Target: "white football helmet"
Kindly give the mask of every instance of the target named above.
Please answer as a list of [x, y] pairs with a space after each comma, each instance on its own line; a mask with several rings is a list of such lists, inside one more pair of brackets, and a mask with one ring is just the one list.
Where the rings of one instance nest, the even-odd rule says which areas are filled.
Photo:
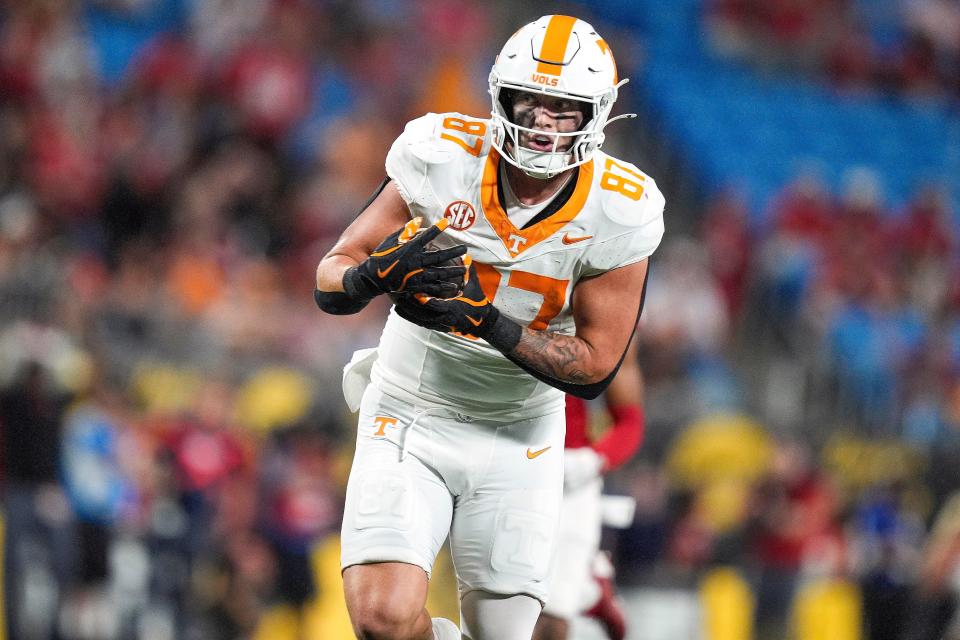
[[[506, 43], [496, 59], [489, 77], [489, 90], [492, 101], [491, 124], [492, 144], [505, 160], [534, 177], [546, 179], [590, 160], [604, 140], [603, 128], [614, 120], [636, 116], [627, 114], [607, 120], [620, 88], [627, 80], [619, 80], [615, 61], [611, 50], [590, 24], [571, 16], [549, 15], [523, 26]], [[521, 132], [543, 133], [513, 123], [512, 107], [509, 97], [513, 91], [524, 91], [575, 100], [586, 104], [587, 108], [583, 124], [578, 131], [567, 133], [549, 132], [554, 141], [553, 151], [539, 151], [522, 147], [519, 143]], [[574, 139], [568, 150], [558, 151], [564, 141]]]

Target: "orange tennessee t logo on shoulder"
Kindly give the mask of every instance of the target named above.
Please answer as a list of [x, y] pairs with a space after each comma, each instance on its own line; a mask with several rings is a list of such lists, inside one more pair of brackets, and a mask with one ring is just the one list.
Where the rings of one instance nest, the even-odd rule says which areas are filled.
[[547, 447], [540, 449], [536, 451], [532, 451], [529, 447], [526, 451], [526, 455], [528, 459], [533, 459], [539, 456], [544, 453], [552, 447], [547, 445]]
[[395, 418], [382, 416], [376, 416], [373, 421], [377, 427], [376, 432], [372, 435], [377, 436], [385, 436], [385, 428], [388, 426], [394, 426], [399, 421]]

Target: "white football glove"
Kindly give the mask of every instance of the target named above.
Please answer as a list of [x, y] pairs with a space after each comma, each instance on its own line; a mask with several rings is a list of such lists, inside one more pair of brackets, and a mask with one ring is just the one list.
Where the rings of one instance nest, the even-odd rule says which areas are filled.
[[604, 459], [596, 451], [589, 447], [581, 447], [564, 450], [564, 491], [575, 490], [600, 477], [604, 463]]

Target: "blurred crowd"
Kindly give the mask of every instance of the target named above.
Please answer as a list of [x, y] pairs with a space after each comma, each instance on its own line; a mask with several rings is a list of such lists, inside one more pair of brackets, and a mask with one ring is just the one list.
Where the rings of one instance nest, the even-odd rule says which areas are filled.
[[960, 93], [960, 7], [952, 0], [711, 0], [705, 4], [711, 36], [717, 47], [729, 55], [750, 60], [763, 67], [798, 70], [825, 77], [844, 92], [877, 89], [923, 97], [949, 97], [956, 100]]
[[[712, 566], [736, 566], [753, 593], [758, 638], [780, 638], [787, 623], [799, 637], [822, 637], [812, 630], [802, 635], [804, 615], [813, 620], [846, 607], [871, 640], [960, 638], [954, 616], [960, 570], [960, 477], [954, 463], [960, 453], [960, 360], [955, 346], [959, 301], [954, 278], [960, 257], [944, 190], [933, 184], [921, 186], [905, 211], [887, 211], [877, 177], [865, 168], [851, 168], [838, 198], [828, 192], [813, 169], [801, 171], [773, 201], [761, 227], [751, 226], [746, 204], [733, 189], [710, 199], [694, 236], [670, 239], [658, 254], [639, 335], [646, 385], [648, 436], [633, 472], [614, 479], [613, 486], [636, 497], [641, 508], [633, 530], [616, 539], [623, 569], [638, 583], [694, 586]], [[805, 615], [800, 603], [826, 585], [833, 589]]]
[[12, 0], [0, 4], [0, 403], [6, 553], [5, 602], [10, 638], [248, 638], [268, 606], [280, 602], [301, 604], [314, 595], [310, 545], [339, 530], [340, 500], [353, 438], [339, 391], [339, 369], [355, 348], [374, 342], [386, 307], [377, 305], [348, 321], [319, 314], [311, 295], [317, 261], [382, 178], [384, 153], [404, 122], [425, 109], [418, 101], [452, 94], [462, 107], [484, 113], [484, 62], [493, 10], [431, 0], [415, 3], [249, 0]]
[[[300, 606], [318, 595], [310, 549], [336, 533], [354, 429], [339, 394], [340, 368], [354, 349], [375, 343], [387, 306], [376, 303], [356, 317], [336, 318], [318, 312], [311, 298], [316, 262], [382, 178], [384, 153], [407, 119], [429, 110], [486, 114], [486, 72], [498, 44], [539, 7], [446, 0], [6, 0], [0, 7], [0, 453], [4, 506], [4, 601], [10, 637], [24, 639], [253, 637], [264, 613], [279, 602]], [[960, 584], [960, 474], [953, 463], [960, 451], [960, 297], [953, 215], [937, 185], [920, 187], [906, 211], [885, 211], [881, 184], [866, 170], [852, 168], [839, 198], [825, 191], [814, 170], [801, 172], [771, 204], [766, 228], [751, 227], [743, 200], [733, 190], [705, 201], [689, 237], [670, 232], [656, 257], [639, 338], [647, 384], [648, 438], [638, 459], [611, 479], [609, 489], [638, 499], [634, 526], [608, 539], [623, 584], [694, 588], [712, 566], [737, 566], [750, 588], [761, 634], [780, 639], [803, 586], [813, 579], [838, 580], [851, 587], [872, 640], [918, 640], [945, 637]], [[804, 16], [833, 2], [720, 2], [708, 9], [756, 53], [782, 37], [774, 28], [808, 38]], [[953, 91], [937, 64], [956, 65], [957, 40], [935, 47], [938, 90]], [[915, 33], [917, 21], [897, 19], [902, 33]], [[871, 72], [871, 82], [889, 83], [892, 76]]]

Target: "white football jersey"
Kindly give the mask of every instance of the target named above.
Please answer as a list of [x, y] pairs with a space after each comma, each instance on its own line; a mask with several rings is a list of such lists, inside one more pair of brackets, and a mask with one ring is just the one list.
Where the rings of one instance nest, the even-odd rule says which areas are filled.
[[[664, 199], [653, 180], [634, 166], [600, 152], [580, 167], [572, 193], [561, 209], [527, 228], [518, 228], [506, 214], [498, 195], [498, 153], [490, 144], [488, 122], [453, 113], [430, 114], [410, 122], [387, 154], [386, 169], [414, 216], [423, 216], [424, 227], [445, 216], [450, 224], [436, 244], [465, 244], [475, 263], [483, 290], [502, 313], [523, 326], [573, 335], [575, 330], [570, 303], [573, 290], [580, 279], [637, 262], [652, 254], [662, 238]], [[440, 405], [470, 416], [520, 420], [563, 409], [564, 393], [533, 378], [484, 341], [422, 328], [402, 319], [392, 309], [380, 340], [379, 355], [372, 372], [373, 382], [384, 392], [419, 405]]]

